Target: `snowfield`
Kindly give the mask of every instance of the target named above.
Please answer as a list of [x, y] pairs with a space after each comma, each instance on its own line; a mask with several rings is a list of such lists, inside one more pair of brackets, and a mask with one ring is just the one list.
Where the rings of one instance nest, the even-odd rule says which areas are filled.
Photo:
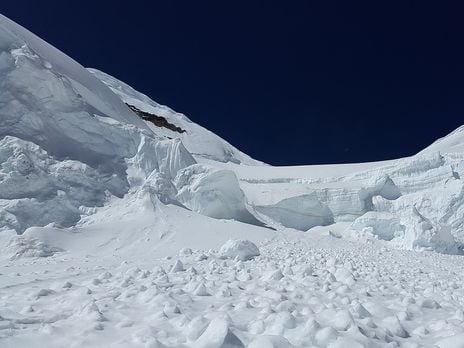
[[380, 162], [341, 165], [272, 167], [253, 159], [187, 117], [157, 103], [117, 79], [95, 69], [87, 69], [20, 26], [0, 15], [0, 347], [189, 347], [193, 348], [380, 347], [464, 347], [464, 180], [464, 126], [411, 157]]
[[110, 263], [94, 254], [75, 258], [64, 252], [57, 252], [47, 257], [14, 259], [3, 264], [0, 331], [2, 347], [25, 347], [36, 346], [59, 347], [67, 345], [74, 347], [106, 346], [117, 347], [405, 347], [462, 347], [464, 334], [464, 272], [461, 256], [394, 250], [372, 244], [361, 245], [324, 235], [314, 236], [284, 233], [259, 245], [261, 254], [248, 261], [223, 257], [216, 249], [173, 252], [169, 257], [161, 257], [155, 248], [148, 257], [114, 255]]

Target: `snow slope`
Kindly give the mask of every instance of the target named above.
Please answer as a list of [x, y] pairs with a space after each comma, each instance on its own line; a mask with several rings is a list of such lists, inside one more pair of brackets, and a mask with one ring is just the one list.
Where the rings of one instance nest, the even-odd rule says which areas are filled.
[[158, 104], [147, 96], [135, 90], [128, 85], [105, 73], [95, 69], [88, 69], [93, 75], [99, 79], [126, 103], [134, 106], [143, 111], [151, 113], [165, 118], [174, 125], [183, 129], [185, 133], [178, 133], [165, 128], [155, 127], [150, 124], [148, 124], [155, 133], [175, 138], [181, 139], [186, 148], [195, 156], [202, 158], [208, 158], [216, 161], [252, 165], [263, 165], [263, 163], [254, 159], [243, 153], [215, 134], [188, 119], [185, 115], [176, 112], [166, 106]]
[[462, 153], [464, 150], [464, 126], [461, 126], [446, 136], [439, 139], [419, 153], [431, 153], [435, 152], [450, 153]]
[[[462, 248], [464, 241], [464, 135], [462, 127], [412, 157], [382, 162], [320, 166], [272, 167], [250, 158], [214, 134], [105, 73], [84, 67], [0, 14], [0, 347], [46, 347], [259, 347], [463, 347], [464, 323]], [[157, 123], [138, 117], [146, 114], [157, 118]]]

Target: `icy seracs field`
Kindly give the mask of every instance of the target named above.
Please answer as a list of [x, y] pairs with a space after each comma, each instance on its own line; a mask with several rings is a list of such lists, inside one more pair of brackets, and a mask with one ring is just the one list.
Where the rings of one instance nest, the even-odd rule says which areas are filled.
[[[462, 255], [464, 236], [464, 197], [463, 192], [464, 126], [414, 156], [390, 161], [358, 164], [288, 167], [273, 167], [254, 160], [214, 134], [105, 73], [84, 67], [0, 14], [0, 347], [260, 347], [464, 347], [464, 266]], [[158, 117], [157, 122], [145, 121], [135, 111]]]

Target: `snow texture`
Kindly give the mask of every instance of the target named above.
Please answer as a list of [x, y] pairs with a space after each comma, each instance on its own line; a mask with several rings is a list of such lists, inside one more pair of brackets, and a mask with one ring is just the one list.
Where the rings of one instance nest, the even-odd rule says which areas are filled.
[[[213, 133], [105, 73], [84, 67], [0, 14], [0, 347], [200, 347], [204, 348], [373, 347], [464, 347], [464, 270], [462, 260], [464, 236], [464, 130], [463, 126], [414, 156], [390, 161], [341, 165], [272, 167], [250, 158]], [[126, 103], [163, 119], [186, 132], [179, 133], [141, 119]]]

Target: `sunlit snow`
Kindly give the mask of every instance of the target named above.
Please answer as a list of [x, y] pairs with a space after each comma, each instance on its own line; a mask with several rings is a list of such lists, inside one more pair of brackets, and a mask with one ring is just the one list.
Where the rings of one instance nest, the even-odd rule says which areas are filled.
[[[464, 347], [464, 267], [462, 249], [464, 238], [464, 131], [462, 127], [414, 156], [390, 161], [341, 165], [274, 167], [254, 160], [214, 134], [105, 73], [84, 67], [0, 14], [0, 347], [190, 347], [194, 348], [377, 347]], [[186, 132], [176, 132], [142, 120], [126, 104], [163, 118]]]

